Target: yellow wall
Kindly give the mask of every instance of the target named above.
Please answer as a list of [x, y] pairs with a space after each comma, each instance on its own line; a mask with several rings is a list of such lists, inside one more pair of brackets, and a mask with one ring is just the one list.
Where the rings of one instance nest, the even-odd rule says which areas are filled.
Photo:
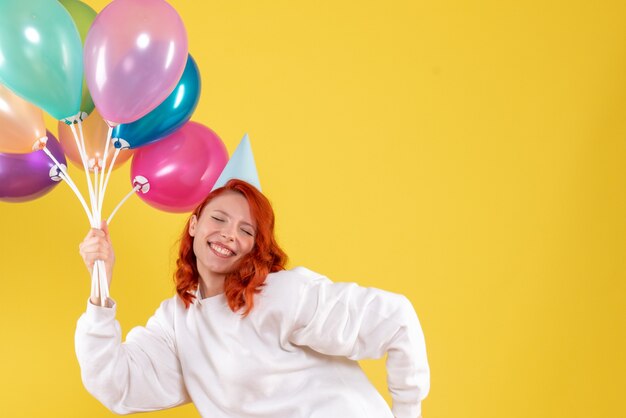
[[[374, 1], [180, 1], [170, 2], [182, 16], [205, 84], [194, 119], [215, 129], [232, 152], [245, 131], [251, 135], [263, 186], [277, 212], [279, 237], [294, 265], [305, 265], [339, 281], [353, 281], [407, 294], [415, 306], [425, 330], [432, 372], [432, 392], [423, 405], [425, 418], [579, 417], [615, 417], [624, 414], [622, 397], [626, 382], [626, 28], [626, 4], [620, 1]], [[86, 302], [90, 281], [76, 250], [88, 227], [80, 206], [65, 184], [33, 203], [0, 204], [0, 417], [107, 417], [113, 415], [83, 390], [73, 349], [74, 325]], [[185, 217], [159, 212], [133, 197], [119, 213], [111, 228], [118, 259], [112, 292], [119, 305], [119, 319], [125, 331], [145, 321], [162, 299], [171, 295], [172, 249]], [[129, 189], [129, 164], [115, 172], [107, 199], [108, 211]], [[383, 362], [367, 362], [366, 369], [381, 392], [385, 390]], [[170, 417], [197, 416], [193, 406], [149, 415]], [[97, 11], [108, 2], [88, 0]], [[83, 173], [71, 166], [74, 178]]]

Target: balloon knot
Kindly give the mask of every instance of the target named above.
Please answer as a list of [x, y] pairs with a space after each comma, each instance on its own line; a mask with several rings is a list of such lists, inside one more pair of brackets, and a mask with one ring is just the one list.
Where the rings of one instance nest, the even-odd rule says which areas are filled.
[[118, 149], [130, 149], [130, 143], [127, 141], [121, 138], [112, 138], [111, 141], [112, 141], [115, 148]]
[[134, 178], [132, 183], [134, 188], [135, 188], [143, 194], [147, 193], [150, 189], [150, 184], [147, 178], [144, 177], [139, 175]]
[[65, 124], [69, 125], [76, 124], [83, 121], [87, 116], [88, 116], [86, 112], [79, 111], [76, 115], [71, 116], [62, 120]]
[[60, 164], [60, 166], [55, 164], [49, 171], [49, 178], [53, 181], [58, 182], [62, 180], [61, 173], [67, 168], [64, 164]]
[[38, 140], [33, 143], [32, 150], [35, 151], [39, 151], [44, 149], [45, 147], [48, 139], [47, 136], [45, 136], [38, 139]]

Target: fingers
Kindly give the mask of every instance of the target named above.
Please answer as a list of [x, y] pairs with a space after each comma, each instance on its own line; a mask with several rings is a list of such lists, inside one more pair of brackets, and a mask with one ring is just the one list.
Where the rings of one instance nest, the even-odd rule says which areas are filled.
[[95, 241], [87, 240], [80, 244], [79, 248], [79, 252], [81, 256], [87, 265], [91, 267], [96, 260], [101, 260], [108, 264], [110, 262], [114, 260], [114, 257], [112, 249], [109, 244], [100, 240]]
[[114, 262], [114, 254], [112, 245], [106, 232], [98, 229], [91, 229], [83, 241], [79, 245], [79, 253], [84, 260], [88, 267], [92, 267], [95, 260], [101, 260], [107, 262]]
[[79, 244], [79, 250], [81, 254], [102, 254], [106, 255], [112, 252], [111, 246], [105, 238], [101, 237], [90, 237], [92, 238], [87, 238]]
[[84, 240], [85, 241], [92, 238], [98, 238], [98, 237], [102, 238], [106, 238], [107, 234], [102, 230], [94, 228], [91, 228], [85, 237]]
[[106, 220], [103, 219], [101, 222], [101, 226], [100, 228], [105, 235], [108, 240], [110, 240], [110, 238], [108, 226]]

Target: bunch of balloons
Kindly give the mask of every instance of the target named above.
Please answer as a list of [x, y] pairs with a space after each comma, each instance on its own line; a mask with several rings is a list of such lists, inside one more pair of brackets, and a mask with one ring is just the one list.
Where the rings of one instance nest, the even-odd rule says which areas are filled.
[[[23, 202], [43, 196], [62, 180], [66, 181], [81, 202], [91, 224], [97, 227], [101, 218], [102, 204], [111, 170], [132, 158], [131, 175], [131, 191], [120, 203], [134, 193], [151, 206], [170, 212], [190, 211], [212, 188], [228, 159], [226, 148], [219, 137], [203, 124], [189, 121], [200, 98], [201, 82], [198, 66], [189, 52], [186, 30], [178, 13], [164, 0], [114, 0], [99, 13], [79, 0], [21, 0], [0, 2], [0, 201]], [[67, 160], [85, 172], [90, 199], [83, 198], [70, 175]], [[58, 141], [45, 129], [43, 111], [58, 119]]]
[[[134, 194], [157, 209], [174, 212], [188, 212], [208, 194], [228, 161], [226, 148], [218, 136], [202, 124], [189, 121], [199, 101], [201, 82], [198, 67], [189, 52], [186, 30], [178, 13], [165, 0], [114, 0], [99, 13], [79, 0], [21, 0], [0, 2], [0, 201], [23, 202], [44, 196], [62, 179], [71, 188], [82, 206], [92, 227], [101, 227], [103, 201], [112, 169], [132, 158], [131, 177], [132, 188], [107, 218], [109, 222], [122, 204]], [[109, 294], [103, 262], [97, 262], [92, 278], [93, 289], [103, 302]], [[84, 171], [89, 195], [85, 200], [68, 171], [67, 158]], [[44, 126], [43, 111], [58, 119], [58, 141]]]

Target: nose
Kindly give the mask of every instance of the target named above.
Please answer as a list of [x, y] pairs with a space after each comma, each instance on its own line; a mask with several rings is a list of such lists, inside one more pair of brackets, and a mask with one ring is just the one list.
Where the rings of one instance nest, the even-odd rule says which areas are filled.
[[231, 227], [224, 227], [221, 231], [221, 235], [225, 240], [229, 241], [233, 241], [234, 239], [234, 233]]

